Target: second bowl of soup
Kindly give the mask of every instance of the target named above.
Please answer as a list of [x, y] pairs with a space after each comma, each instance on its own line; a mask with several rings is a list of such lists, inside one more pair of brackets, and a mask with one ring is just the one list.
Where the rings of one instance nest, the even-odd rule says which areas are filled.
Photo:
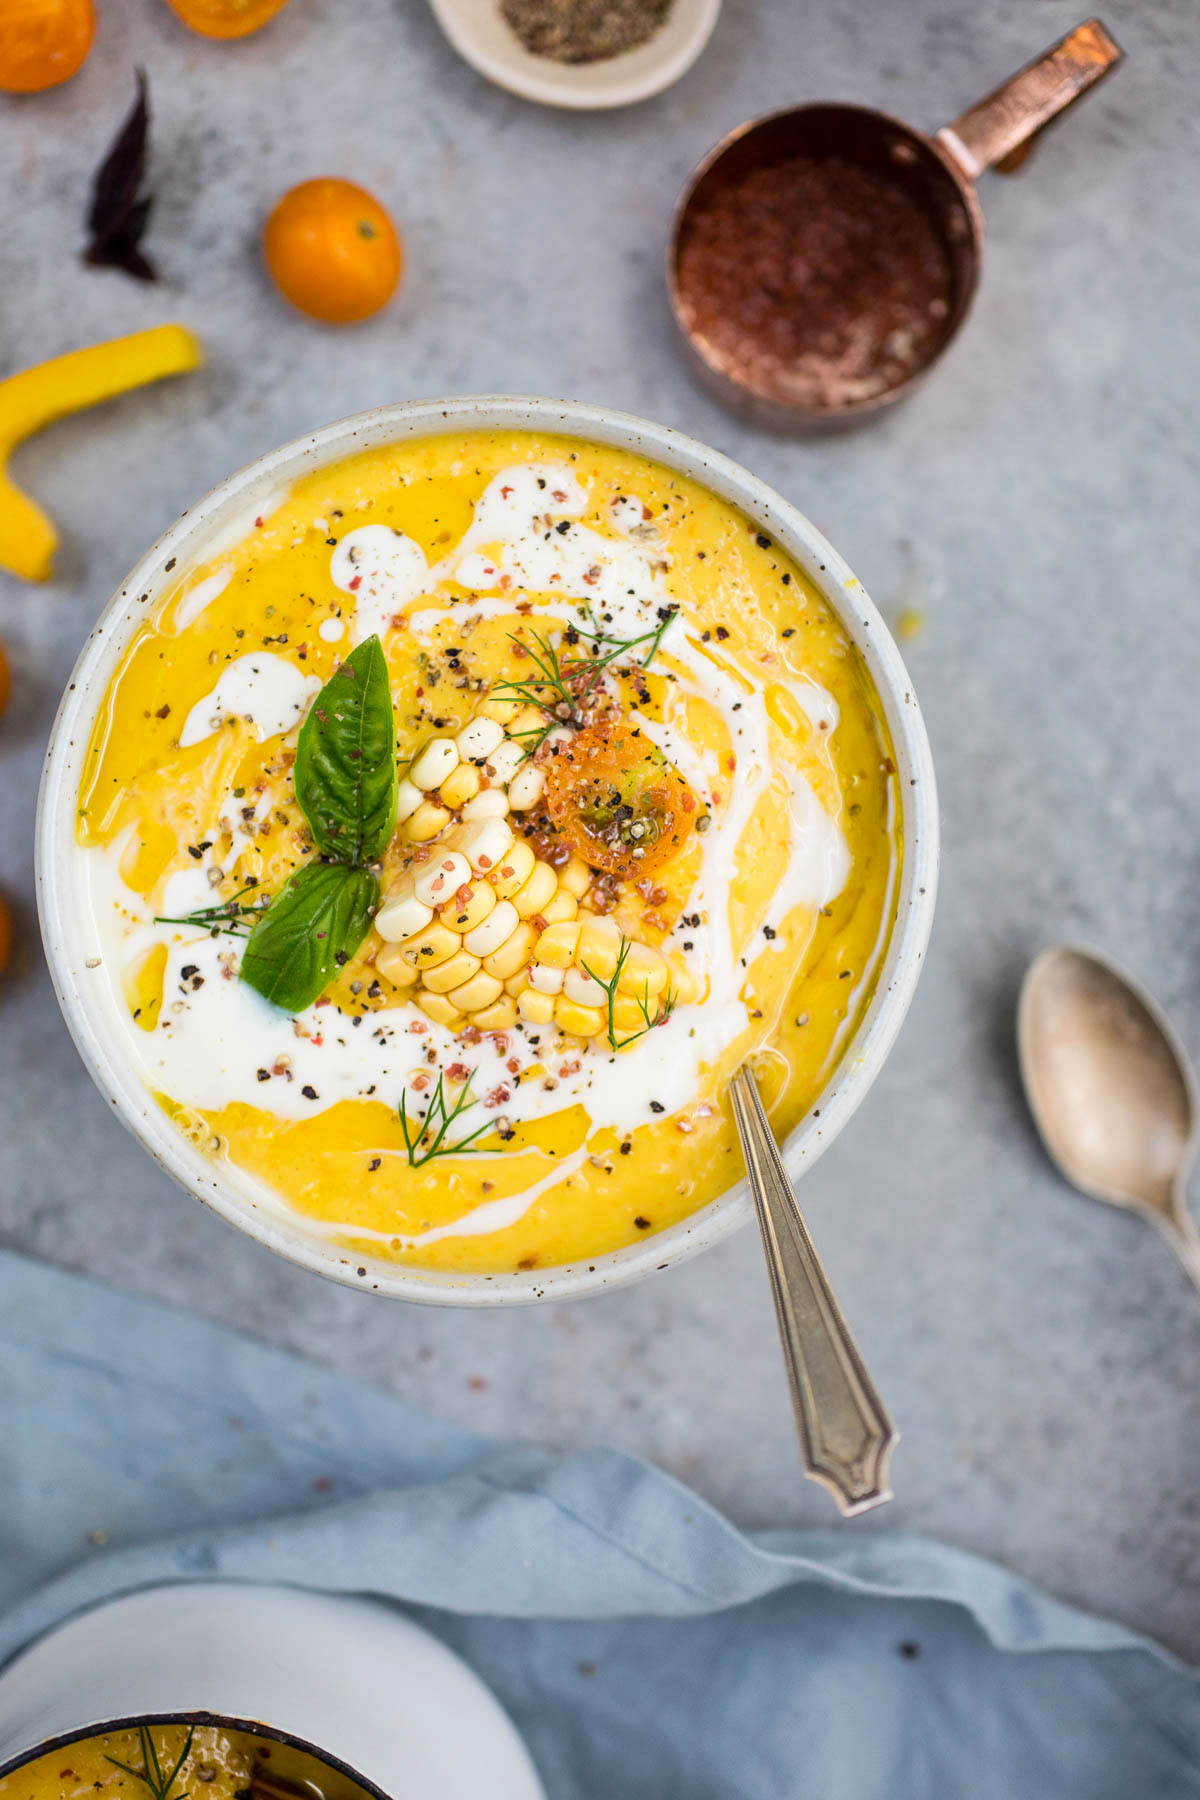
[[489, 1301], [578, 1292], [662, 1266], [749, 1216], [726, 1084], [750, 1057], [794, 1173], [829, 1141], [866, 1089], [905, 1011], [927, 936], [936, 868], [936, 809], [924, 730], [897, 652], [861, 587], [802, 516], [735, 465], [672, 433], [596, 409], [516, 400], [394, 407], [317, 433], [233, 478], [162, 539], [112, 603], [84, 652], [55, 730], [44, 789], [40, 857], [44, 928], [61, 999], [84, 1056], [124, 1118], [175, 1175], [232, 1221], [313, 1268], [411, 1298]]

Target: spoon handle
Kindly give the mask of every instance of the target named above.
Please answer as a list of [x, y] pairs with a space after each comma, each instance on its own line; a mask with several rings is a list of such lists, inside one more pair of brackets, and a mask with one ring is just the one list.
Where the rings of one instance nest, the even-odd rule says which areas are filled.
[[807, 1230], [750, 1071], [744, 1066], [732, 1077], [731, 1096], [766, 1255], [795, 1414], [808, 1477], [827, 1488], [845, 1517], [864, 1512], [891, 1499], [887, 1465], [898, 1435], [868, 1373], [843, 1318]]

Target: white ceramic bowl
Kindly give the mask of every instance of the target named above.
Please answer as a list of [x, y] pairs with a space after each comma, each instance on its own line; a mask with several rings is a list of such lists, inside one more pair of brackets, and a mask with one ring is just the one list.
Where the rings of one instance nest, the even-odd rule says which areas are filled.
[[675, 0], [663, 27], [643, 46], [606, 60], [580, 65], [562, 64], [529, 52], [502, 17], [498, 0], [430, 0], [432, 11], [453, 48], [482, 75], [519, 96], [548, 105], [581, 110], [616, 108], [652, 97], [678, 79], [697, 58], [712, 33], [722, 0]]
[[122, 1725], [165, 1720], [226, 1724], [301, 1746], [350, 1775], [381, 1800], [546, 1800], [532, 1763], [507, 1715], [473, 1672], [441, 1642], [380, 1601], [276, 1586], [202, 1581], [138, 1590], [79, 1614], [33, 1643], [0, 1673], [0, 1775], [8, 1775], [39, 1754]]
[[880, 1070], [911, 1001], [929, 937], [937, 880], [938, 820], [934, 775], [923, 721], [900, 655], [878, 612], [841, 558], [798, 509], [734, 462], [673, 430], [598, 406], [544, 399], [474, 397], [392, 405], [336, 423], [269, 454], [223, 483], [169, 529], [140, 562], [103, 612], [77, 663], [51, 734], [39, 800], [36, 859], [41, 929], [59, 1002], [83, 1060], [118, 1116], [175, 1179], [229, 1222], [296, 1263], [321, 1274], [394, 1297], [431, 1303], [473, 1305], [517, 1304], [578, 1296], [633, 1281], [715, 1244], [753, 1216], [745, 1179], [688, 1218], [621, 1251], [537, 1272], [491, 1275], [424, 1272], [369, 1254], [356, 1255], [307, 1229], [304, 1221], [239, 1169], [213, 1160], [183, 1139], [129, 1065], [109, 984], [97, 962], [102, 947], [94, 920], [74, 902], [75, 814], [82, 765], [97, 710], [134, 631], [173, 579], [169, 570], [200, 562], [270, 509], [298, 476], [359, 451], [414, 437], [473, 428], [559, 432], [638, 452], [701, 483], [758, 523], [795, 559], [832, 607], [862, 655], [880, 697], [892, 735], [903, 802], [903, 860], [896, 922], [871, 1003], [820, 1100], [783, 1146], [792, 1179], [804, 1173], [840, 1132]]

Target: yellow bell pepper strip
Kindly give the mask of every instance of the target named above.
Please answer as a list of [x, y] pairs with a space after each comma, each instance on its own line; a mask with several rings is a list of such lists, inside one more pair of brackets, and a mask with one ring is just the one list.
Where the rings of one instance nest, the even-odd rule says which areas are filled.
[[31, 582], [49, 579], [59, 536], [51, 520], [10, 478], [7, 467], [10, 454], [22, 440], [56, 420], [150, 382], [197, 368], [204, 361], [201, 342], [182, 326], [165, 325], [66, 354], [0, 381], [0, 566]]

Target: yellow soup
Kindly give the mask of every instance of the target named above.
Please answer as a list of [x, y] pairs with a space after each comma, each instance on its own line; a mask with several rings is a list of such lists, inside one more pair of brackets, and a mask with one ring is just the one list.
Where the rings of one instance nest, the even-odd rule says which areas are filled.
[[735, 1065], [751, 1054], [781, 1138], [817, 1100], [871, 995], [893, 925], [901, 814], [887, 728], [861, 660], [828, 606], [769, 537], [706, 489], [625, 451], [519, 433], [466, 432], [369, 452], [305, 477], [234, 546], [190, 569], [139, 627], [100, 710], [79, 799], [80, 859], [135, 1066], [180, 1130], [262, 1197], [343, 1245], [427, 1268], [489, 1272], [536, 1269], [610, 1252], [678, 1221], [722, 1192], [742, 1171], [724, 1088]]
[[347, 1775], [297, 1747], [220, 1725], [187, 1725], [169, 1722], [115, 1730], [61, 1746], [36, 1758], [0, 1780], [0, 1800], [154, 1800], [182, 1800], [185, 1794], [205, 1800], [367, 1800], [367, 1791]]

